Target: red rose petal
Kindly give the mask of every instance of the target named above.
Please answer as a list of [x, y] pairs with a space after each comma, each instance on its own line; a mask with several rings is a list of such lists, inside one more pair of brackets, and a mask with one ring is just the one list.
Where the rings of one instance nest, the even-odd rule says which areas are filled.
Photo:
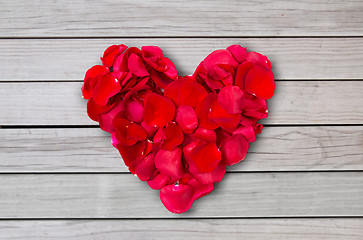
[[164, 73], [163, 72], [159, 72], [153, 69], [150, 70], [151, 78], [159, 87], [164, 89], [165, 88], [171, 83], [174, 81], [174, 80], [169, 77]]
[[239, 63], [243, 62], [245, 60], [247, 53], [246, 48], [244, 48], [239, 45], [232, 45], [227, 48], [227, 49]]
[[86, 72], [86, 74], [84, 79], [84, 83], [81, 88], [83, 96], [86, 99], [90, 99], [92, 96], [92, 91], [95, 84], [94, 82], [94, 78], [95, 78], [98, 76], [102, 76], [110, 72], [109, 71], [106, 67], [105, 67], [101, 65], [96, 65], [92, 67]]
[[182, 149], [179, 147], [175, 147], [172, 151], [168, 151], [161, 149], [156, 153], [155, 158], [155, 164], [158, 170], [165, 175], [179, 179], [183, 177], [184, 173], [184, 169], [183, 164], [181, 160]]
[[120, 100], [120, 102], [116, 103], [114, 107], [110, 110], [107, 112], [100, 115], [99, 116], [99, 124], [101, 129], [107, 132], [111, 133], [116, 130], [115, 129], [113, 125], [113, 120], [119, 113], [123, 111], [123, 104]]
[[209, 118], [209, 113], [213, 104], [217, 99], [217, 94], [213, 93], [210, 93], [203, 99], [197, 107], [196, 109], [196, 113], [198, 117], [199, 122], [201, 127], [208, 129], [215, 129], [219, 127], [219, 124]]
[[210, 193], [214, 190], [214, 183], [203, 184], [196, 179], [192, 178], [186, 183], [189, 185], [193, 187], [194, 191], [193, 199], [195, 200], [200, 198]]
[[231, 85], [223, 88], [221, 90], [218, 94], [218, 104], [228, 112], [228, 113], [233, 114], [237, 114], [241, 113], [241, 102], [243, 97], [243, 93], [241, 89], [237, 86], [233, 86]]
[[211, 172], [197, 173], [193, 173], [193, 176], [199, 181], [203, 184], [208, 184], [216, 182], [220, 182], [223, 178], [225, 174], [226, 165], [222, 163], [219, 163], [217, 167], [212, 171]]
[[267, 57], [259, 53], [255, 52], [249, 52], [246, 57], [246, 62], [250, 62], [254, 64], [254, 65], [258, 65], [266, 69], [266, 70], [270, 70], [271, 68], [271, 63]]
[[214, 79], [224, 79], [228, 77], [231, 73], [227, 71], [222, 67], [225, 66], [230, 66], [237, 69], [238, 63], [229, 51], [224, 49], [220, 49], [222, 50], [217, 50], [211, 53], [205, 58], [204, 63], [205, 68], [208, 73], [209, 76]]
[[221, 160], [221, 153], [220, 151], [215, 144], [216, 143], [205, 143], [207, 144], [200, 145], [196, 147], [191, 151], [190, 156], [191, 159], [200, 172], [209, 172], [213, 171]]
[[254, 64], [249, 62], [244, 62], [238, 66], [237, 72], [235, 77], [235, 81], [234, 85], [235, 85], [239, 87], [243, 90], [245, 89], [245, 79], [248, 73], [248, 71], [254, 67]]
[[196, 139], [202, 140], [208, 142], [215, 142], [216, 140], [216, 132], [213, 130], [202, 128], [200, 127], [195, 130], [195, 131], [191, 136]]
[[141, 102], [135, 100], [133, 101], [128, 101], [126, 104], [125, 109], [126, 107], [126, 112], [127, 118], [131, 121], [139, 123], [143, 121], [143, 106]]
[[130, 122], [129, 120], [122, 118], [115, 118], [113, 121], [114, 128], [115, 126], [117, 140], [122, 144], [130, 146], [136, 143], [137, 141], [141, 141], [146, 139], [147, 135], [146, 131], [140, 126], [138, 124]]
[[145, 121], [148, 125], [153, 126], [163, 127], [170, 121], [174, 118], [175, 109], [174, 105], [171, 100], [165, 97], [159, 95], [155, 93], [150, 93], [145, 96], [144, 103], [144, 109], [143, 116]]
[[192, 187], [188, 185], [180, 184], [173, 185], [175, 184], [171, 185], [168, 185], [163, 187], [160, 192], [160, 198], [165, 207], [171, 212], [176, 213], [181, 213], [185, 212], [190, 209], [193, 203], [194, 199], [194, 191]]
[[129, 56], [128, 61], [128, 70], [137, 76], [142, 77], [148, 76], [149, 74], [147, 70], [146, 71], [146, 67], [141, 58], [137, 55], [133, 53]]
[[116, 57], [127, 49], [127, 46], [122, 44], [120, 45], [113, 45], [107, 48], [104, 52], [103, 57], [101, 57], [101, 60], [104, 66], [108, 68], [110, 68], [113, 64]]
[[160, 189], [169, 183], [171, 179], [170, 177], [162, 173], [158, 173], [155, 177], [147, 182], [150, 187], [151, 188], [155, 190], [159, 190]]
[[164, 130], [164, 134], [162, 143], [161, 144], [161, 148], [169, 151], [173, 149], [182, 143], [184, 139], [184, 137], [183, 133], [181, 129], [177, 124], [173, 122], [169, 122], [166, 126]]
[[121, 87], [117, 79], [112, 76], [113, 75], [109, 74], [103, 76], [95, 78], [95, 85], [93, 89], [92, 99], [99, 105], [106, 105], [109, 99], [110, 98], [116, 94], [121, 90]]
[[219, 124], [221, 127], [226, 128], [232, 128], [236, 127], [239, 123], [241, 116], [240, 114], [231, 114], [229, 113], [220, 106], [216, 100], [212, 105], [209, 114], [208, 112], [208, 117], [212, 120]]
[[269, 99], [273, 96], [275, 88], [274, 76], [271, 70], [266, 70], [265, 68], [258, 66], [253, 67], [248, 73], [246, 78], [245, 85], [246, 91], [260, 98], [265, 99]]
[[137, 176], [141, 181], [148, 181], [152, 177], [156, 170], [154, 159], [154, 155], [153, 154], [149, 154], [143, 158], [136, 161], [132, 162], [129, 169], [130, 169], [130, 172]]
[[194, 110], [191, 106], [180, 106], [177, 110], [176, 117], [176, 121], [183, 131], [184, 133], [189, 134], [193, 132], [198, 125], [198, 119], [196, 114]]
[[105, 113], [111, 110], [115, 105], [115, 104], [108, 105], [108, 104], [103, 106], [96, 104], [92, 98], [87, 102], [87, 113], [90, 118], [94, 121], [99, 121], [99, 117], [100, 115]]
[[145, 148], [145, 141], [140, 141], [135, 144], [131, 146], [120, 144], [117, 145], [117, 148], [122, 157], [124, 161], [126, 166], [130, 166], [131, 163], [137, 159], [141, 157], [143, 157]]
[[249, 146], [249, 145], [246, 139], [240, 134], [236, 134], [222, 141], [220, 149], [221, 149], [222, 155], [222, 162], [227, 165], [230, 166], [235, 164], [238, 163], [244, 159], [245, 159]]

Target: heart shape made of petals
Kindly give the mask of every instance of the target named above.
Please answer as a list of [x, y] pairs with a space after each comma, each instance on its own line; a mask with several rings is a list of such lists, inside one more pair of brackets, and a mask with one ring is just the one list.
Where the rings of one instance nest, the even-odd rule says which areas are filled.
[[250, 143], [256, 141], [256, 134], [260, 133], [263, 126], [256, 121], [267, 117], [268, 111], [266, 100], [273, 96], [275, 88], [274, 78], [270, 62], [266, 56], [255, 52], [249, 52], [239, 45], [232, 45], [227, 48], [214, 51], [207, 56], [190, 76], [179, 76], [173, 62], [164, 56], [162, 50], [156, 46], [144, 46], [140, 49], [121, 44], [108, 47], [101, 58], [102, 64], [91, 67], [86, 73], [82, 88], [83, 98], [88, 99], [87, 112], [92, 120], [99, 122], [100, 128], [110, 133], [113, 146], [117, 148], [130, 172], [149, 185], [152, 189], [160, 190], [160, 198], [165, 207], [173, 213], [181, 213], [189, 210], [195, 200], [208, 194], [214, 189], [214, 183], [222, 180], [227, 167], [236, 164], [245, 159]]

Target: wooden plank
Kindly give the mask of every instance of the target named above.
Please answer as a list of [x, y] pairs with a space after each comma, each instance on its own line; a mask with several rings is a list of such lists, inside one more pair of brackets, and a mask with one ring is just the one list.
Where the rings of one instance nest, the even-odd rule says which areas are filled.
[[[110, 135], [100, 129], [66, 128], [41, 129], [0, 129], [0, 173], [27, 172], [128, 172], [118, 152], [110, 143]], [[344, 126], [340, 127], [265, 127], [255, 143], [252, 143], [247, 157], [243, 162], [228, 169], [229, 172], [244, 171], [308, 171], [363, 170], [363, 126]]]
[[42, 221], [0, 221], [0, 239], [24, 240], [23, 239], [33, 240], [45, 238], [50, 239], [71, 239], [75, 240], [90, 239], [106, 239], [110, 240], [129, 239], [178, 239], [183, 240], [186, 238], [191, 240], [200, 239], [242, 239], [259, 240], [263, 239], [276, 240], [286, 239], [295, 240], [307, 239], [312, 240], [319, 239], [354, 240], [361, 240], [363, 237], [363, 220], [343, 218], [339, 219], [329, 218], [324, 218], [320, 219], [226, 219], [178, 220], [174, 219], [164, 220], [97, 220], [78, 221], [76, 220]]
[[108, 37], [113, 36], [337, 36], [356, 36], [362, 35], [363, 23], [362, 15], [363, 5], [362, 1], [352, 1], [334, 0], [327, 2], [323, 0], [307, 0], [300, 2], [293, 2], [284, 0], [274, 1], [259, 0], [251, 1], [241, 1], [235, 0], [226, 2], [222, 0], [209, 2], [188, 0], [182, 2], [164, 1], [143, 1], [139, 0], [127, 1], [95, 1], [85, 0], [76, 2], [69, 0], [60, 2], [36, 0], [31, 2], [23, 0], [15, 2], [10, 0], [3, 0], [1, 4], [0, 17], [0, 37], [72, 37], [81, 36], [85, 37], [94, 36]]
[[[363, 81], [336, 81], [332, 82], [326, 81], [300, 81], [292, 82], [288, 81], [284, 82], [277, 82], [275, 97], [268, 101], [269, 109], [269, 118], [261, 122], [267, 124], [360, 124], [363, 120], [363, 112], [359, 110], [363, 101]], [[81, 87], [82, 83], [76, 82], [55, 82], [51, 83], [2, 83], [0, 90], [0, 108], [1, 112], [0, 121], [0, 125], [96, 125], [93, 121], [89, 119], [86, 113], [86, 100], [81, 99]]]
[[165, 218], [224, 217], [282, 217], [345, 216], [363, 216], [363, 172], [346, 172], [320, 173], [247, 173], [227, 174], [221, 183], [217, 184], [216, 190], [207, 197], [195, 201], [194, 206], [186, 214], [176, 215], [168, 212], [161, 203], [159, 197], [159, 191], [151, 190], [146, 183], [129, 174], [12, 174], [0, 175], [0, 203], [1, 207], [0, 218], [157, 218], [161, 217]]
[[270, 59], [273, 65], [273, 69], [276, 79], [310, 79], [314, 80], [321, 79], [362, 79], [363, 71], [361, 64], [363, 60], [363, 38], [206, 38], [186, 38], [166, 39], [158, 38], [134, 39], [125, 38], [121, 39], [22, 39], [0, 40], [0, 81], [29, 81], [40, 80], [55, 81], [79, 80], [83, 79], [86, 70], [93, 65], [100, 64], [99, 58], [105, 49], [110, 45], [123, 43], [129, 46], [158, 45], [164, 50], [165, 55], [172, 59], [176, 65], [180, 75], [187, 75], [192, 74], [199, 63], [212, 51], [226, 47], [233, 44], [240, 44], [247, 47], [249, 51], [256, 51], [266, 54]]

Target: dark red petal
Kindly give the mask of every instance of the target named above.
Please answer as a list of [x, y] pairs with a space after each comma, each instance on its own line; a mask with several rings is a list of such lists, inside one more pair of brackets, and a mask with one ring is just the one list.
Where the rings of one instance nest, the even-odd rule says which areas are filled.
[[154, 161], [154, 156], [153, 154], [149, 154], [143, 158], [136, 161], [132, 162], [129, 168], [131, 173], [132, 173], [138, 177], [141, 181], [146, 181], [150, 180], [154, 173], [155, 173], [156, 169]]
[[212, 103], [211, 109], [208, 115], [209, 118], [219, 124], [221, 127], [226, 128], [232, 128], [236, 127], [239, 123], [241, 116], [240, 114], [231, 114], [229, 113], [220, 106], [216, 100], [213, 104]]
[[109, 69], [101, 65], [96, 65], [92, 67], [86, 72], [86, 74], [84, 79], [84, 83], [82, 87], [82, 93], [84, 98], [86, 99], [90, 99], [92, 96], [92, 92], [94, 85], [94, 78], [96, 78], [98, 76], [102, 76], [108, 73], [109, 73]]
[[266, 69], [266, 70], [270, 70], [271, 68], [271, 63], [267, 57], [259, 53], [253, 52], [249, 52], [246, 57], [246, 62], [250, 62], [254, 64], [254, 65], [258, 65]]
[[191, 136], [192, 138], [201, 140], [207, 142], [215, 142], [216, 140], [216, 132], [213, 130], [202, 128], [200, 127], [195, 130], [195, 131]]
[[199, 122], [201, 127], [208, 129], [215, 129], [219, 127], [219, 124], [209, 118], [209, 113], [214, 102], [216, 102], [217, 98], [217, 94], [213, 93], [209, 93], [200, 103], [197, 107], [196, 109], [196, 113], [198, 117]]
[[174, 213], [181, 213], [185, 212], [190, 209], [193, 203], [194, 199], [194, 192], [193, 188], [189, 185], [179, 184], [171, 184], [173, 185], [168, 185], [163, 187], [160, 192], [160, 198], [165, 207], [171, 212]]
[[169, 122], [166, 126], [163, 132], [164, 133], [163, 140], [161, 144], [161, 148], [169, 151], [173, 149], [182, 143], [184, 139], [184, 137], [183, 133], [181, 129], [177, 124], [173, 122]]
[[149, 74], [144, 63], [141, 58], [137, 55], [133, 53], [129, 56], [128, 61], [128, 70], [137, 76], [141, 77], [148, 76]]
[[101, 57], [101, 60], [104, 66], [105, 66], [108, 68], [110, 68], [113, 64], [116, 57], [127, 49], [127, 46], [126, 46], [122, 44], [120, 45], [113, 45], [107, 48], [104, 52], [103, 57]]
[[237, 68], [238, 64], [238, 62], [237, 62], [229, 51], [224, 49], [220, 49], [222, 50], [217, 50], [211, 53], [205, 58], [204, 63], [205, 68], [208, 73], [209, 76], [214, 79], [218, 79], [225, 78], [227, 73], [226, 73], [225, 69], [221, 68], [221, 66], [226, 66], [226, 65], [234, 67], [232, 68]]
[[102, 106], [95, 103], [93, 99], [91, 98], [87, 103], [87, 113], [89, 117], [93, 120], [98, 122], [99, 121], [99, 117], [100, 115], [105, 113], [111, 110], [115, 105], [115, 104], [110, 105], [106, 105]]
[[159, 190], [160, 189], [169, 183], [171, 179], [170, 177], [162, 173], [158, 173], [155, 177], [147, 182], [150, 187], [151, 188], [155, 190]]
[[247, 96], [243, 97], [242, 106], [243, 115], [246, 117], [251, 117], [256, 119], [257, 120], [265, 118], [268, 116], [268, 110], [266, 102], [264, 99], [252, 96], [251, 98]]
[[145, 121], [142, 121], [141, 126], [144, 128], [148, 135], [148, 139], [149, 138], [151, 139], [159, 128], [154, 126], [151, 126], [145, 123]]
[[241, 113], [241, 102], [243, 97], [243, 93], [241, 89], [237, 86], [234, 86], [230, 85], [221, 89], [221, 90], [218, 94], [218, 104], [228, 112], [228, 113], [233, 114]]
[[167, 76], [165, 73], [157, 71], [153, 69], [151, 69], [150, 72], [151, 76], [150, 74], [151, 79], [155, 82], [157, 86], [164, 89], [167, 86], [174, 81], [174, 80]]
[[170, 84], [165, 88], [164, 95], [172, 100], [178, 106], [184, 105], [188, 105], [194, 107], [194, 108], [199, 105], [200, 101], [206, 97], [207, 93], [203, 86], [194, 81], [191, 77], [187, 78], [182, 78], [175, 81]]
[[193, 187], [194, 191], [194, 197], [193, 195], [194, 200], [198, 199], [210, 193], [214, 190], [214, 183], [212, 183], [204, 184], [197, 180], [197, 179], [192, 178], [186, 183], [189, 185]]
[[99, 116], [99, 124], [101, 129], [107, 132], [112, 133], [115, 129], [113, 125], [113, 120], [119, 113], [123, 111], [123, 104], [120, 100], [120, 102], [115, 103], [114, 107], [110, 110], [107, 112], [100, 115]]
[[168, 151], [161, 149], [156, 153], [155, 158], [155, 164], [158, 170], [162, 173], [171, 177], [177, 178], [178, 179], [183, 177], [184, 173], [184, 169], [183, 164], [181, 160], [182, 149], [179, 147], [175, 147], [172, 151]]
[[246, 49], [247, 48], [244, 48], [239, 45], [232, 45], [227, 48], [227, 49], [239, 63], [243, 62], [245, 59], [247, 54]]
[[220, 182], [223, 178], [225, 174], [226, 165], [220, 162], [216, 168], [212, 171], [211, 172], [197, 173], [193, 173], [193, 176], [199, 181], [203, 184], [208, 184], [216, 182]]
[[153, 126], [163, 127], [170, 121], [174, 118], [175, 109], [174, 105], [171, 100], [155, 93], [150, 93], [145, 96], [144, 103], [144, 109], [143, 116], [145, 121], [148, 125]]
[[243, 90], [245, 89], [245, 80], [249, 70], [253, 68], [254, 66], [254, 64], [249, 62], [244, 62], [238, 66], [237, 72], [235, 77], [235, 81], [234, 85], [238, 86], [239, 87]]
[[127, 146], [122, 144], [118, 144], [117, 147], [117, 148], [121, 155], [124, 161], [126, 166], [130, 166], [131, 163], [137, 159], [143, 156], [145, 148], [145, 141], [140, 141], [138, 142], [132, 146]]
[[249, 146], [248, 142], [247, 141], [242, 134], [237, 134], [225, 139], [222, 143], [220, 148], [222, 153], [222, 162], [227, 165], [230, 166], [235, 164], [238, 163], [244, 159], [245, 159]]
[[143, 121], [143, 106], [141, 102], [134, 100], [133, 101], [129, 101], [127, 102], [125, 107], [127, 118], [131, 121], [139, 123]]
[[130, 146], [134, 144], [138, 141], [141, 141], [146, 139], [147, 135], [146, 131], [140, 126], [137, 124], [129, 121], [129, 120], [122, 118], [117, 117], [113, 120], [113, 124], [115, 128], [116, 132], [116, 137], [118, 141], [122, 144]]
[[191, 151], [190, 156], [191, 159], [200, 172], [210, 172], [214, 170], [217, 166], [221, 159], [221, 153], [220, 151], [215, 144], [216, 143], [205, 143], [207, 144], [200, 145], [196, 147]]
[[117, 79], [115, 78], [110, 74], [100, 77], [95, 78], [96, 83], [94, 88], [93, 89], [92, 99], [99, 105], [106, 105], [109, 99], [110, 98], [118, 93], [121, 89], [121, 87]]
[[220, 128], [219, 128], [215, 130], [217, 139], [216, 138], [216, 143], [217, 147], [221, 147], [220, 146], [223, 140], [231, 136], [231, 135], [227, 133], [227, 132]]
[[193, 107], [189, 106], [180, 106], [177, 110], [176, 116], [176, 120], [179, 125], [183, 131], [184, 133], [189, 134], [193, 132], [198, 125], [198, 119]]
[[274, 76], [271, 70], [266, 70], [265, 68], [258, 66], [256, 66], [250, 70], [247, 75], [245, 83], [245, 87], [247, 92], [260, 98], [265, 99], [269, 99], [273, 96], [275, 88]]
[[241, 126], [233, 132], [233, 135], [238, 134], [240, 134], [244, 136], [249, 143], [252, 142], [254, 142], [256, 139], [256, 134], [261, 133], [261, 131], [263, 127], [261, 124], [255, 123], [255, 124], [248, 126]]
[[178, 77], [177, 69], [176, 68], [174, 64], [171, 60], [167, 58], [163, 58], [164, 63], [165, 65], [166, 71], [164, 71], [164, 74], [168, 76], [170, 78], [174, 80]]

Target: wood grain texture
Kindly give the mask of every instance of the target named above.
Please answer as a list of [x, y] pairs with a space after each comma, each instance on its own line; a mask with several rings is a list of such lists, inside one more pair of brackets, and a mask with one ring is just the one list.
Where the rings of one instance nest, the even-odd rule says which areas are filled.
[[180, 215], [169, 213], [162, 204], [159, 198], [159, 192], [149, 188], [146, 183], [129, 174], [18, 174], [0, 175], [0, 203], [2, 207], [0, 218], [160, 218], [227, 217], [283, 217], [290, 216], [301, 217], [324, 216], [363, 216], [363, 172], [346, 172], [324, 173], [247, 173], [227, 174], [221, 183], [216, 184], [216, 189], [207, 197], [197, 200], [189, 211]]
[[343, 218], [339, 219], [329, 218], [321, 219], [210, 219], [196, 220], [192, 219], [186, 220], [124, 220], [94, 220], [82, 221], [78, 220], [40, 221], [0, 221], [0, 239], [26, 240], [36, 240], [45, 238], [50, 239], [78, 240], [103, 239], [111, 240], [128, 239], [178, 239], [183, 240], [187, 238], [191, 240], [202, 239], [220, 239], [279, 240], [283, 239], [296, 240], [319, 240], [324, 239], [328, 240], [332, 239], [337, 240], [361, 240], [363, 237], [363, 219], [351, 219]]
[[280, 80], [309, 79], [313, 80], [324, 79], [363, 79], [363, 69], [361, 65], [363, 58], [363, 38], [357, 38], [234, 38], [175, 38], [171, 39], [153, 38], [142, 39], [138, 38], [120, 38], [116, 39], [22, 39], [0, 40], [0, 81], [35, 81], [42, 80], [53, 81], [82, 80], [87, 69], [96, 64], [100, 64], [100, 57], [105, 49], [110, 45], [122, 43], [131, 46], [157, 45], [163, 49], [166, 56], [172, 59], [176, 66], [180, 75], [191, 75], [199, 63], [211, 52], [215, 50], [225, 48], [233, 44], [240, 44], [247, 47], [249, 51], [256, 51], [267, 55], [272, 62], [275, 78]]
[[[338, 81], [334, 82], [324, 81], [298, 81], [294, 82], [288, 81], [276, 82], [276, 89], [274, 97], [268, 101], [269, 111], [269, 117], [261, 122], [267, 124], [360, 124], [363, 120], [363, 111], [360, 111], [363, 100], [363, 81]], [[81, 87], [82, 83], [76, 82], [57, 82], [53, 83], [5, 83], [1, 84], [0, 93], [0, 125], [95, 125], [96, 123], [89, 119], [86, 113], [86, 100], [81, 99]]]
[[[99, 129], [76, 128], [42, 129], [0, 129], [0, 172], [4, 173], [21, 172], [113, 172], [128, 172], [118, 152], [111, 144], [109, 134]], [[258, 135], [257, 141], [251, 144], [247, 158], [241, 163], [229, 168], [230, 172], [243, 171], [329, 171], [350, 170], [363, 170], [363, 126], [323, 127], [264, 127], [262, 134]]]
[[60, 2], [54, 1], [22, 1], [1, 0], [0, 17], [0, 37], [74, 37], [79, 36], [88, 37], [103, 36], [201, 36], [337, 36], [362, 36], [363, 21], [362, 17], [363, 5], [362, 1], [324, 0], [286, 1], [282, 0], [276, 1], [259, 0], [253, 1], [243, 1], [233, 0], [226, 2], [222, 0], [216, 1], [191, 0], [183, 1], [151, 1], [131, 0], [122, 2], [113, 0], [103, 1], [95, 1], [85, 0], [76, 2], [69, 0]]

